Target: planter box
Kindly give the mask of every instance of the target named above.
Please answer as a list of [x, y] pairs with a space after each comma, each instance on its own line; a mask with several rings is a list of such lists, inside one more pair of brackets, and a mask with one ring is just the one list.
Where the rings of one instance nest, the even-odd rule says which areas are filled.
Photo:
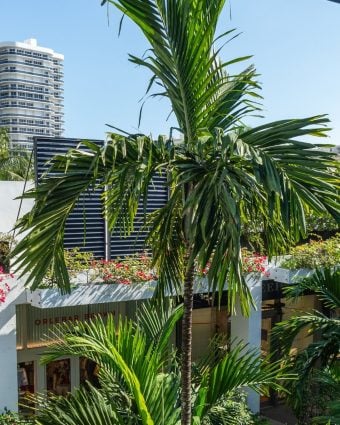
[[272, 267], [268, 269], [269, 275], [269, 279], [275, 280], [275, 281], [288, 284], [293, 284], [297, 282], [299, 280], [303, 278], [311, 276], [314, 272], [314, 270], [308, 269], [300, 269], [292, 270], [279, 267]]
[[34, 292], [28, 291], [27, 297], [28, 301], [32, 306], [40, 308], [46, 308], [67, 307], [79, 305], [97, 304], [115, 302], [121, 302], [145, 299], [149, 299], [153, 296], [156, 282], [130, 285], [116, 284], [97, 284], [80, 285], [72, 289], [70, 294], [62, 295], [57, 288], [35, 290]]
[[[156, 280], [144, 283], [127, 285], [121, 284], [93, 284], [79, 285], [72, 289], [70, 294], [62, 295], [58, 288], [44, 289], [40, 289], [33, 291], [27, 290], [27, 302], [35, 307], [42, 308], [46, 308], [67, 307], [79, 305], [98, 304], [116, 302], [121, 302], [134, 301], [152, 298], [157, 284]], [[194, 293], [205, 293], [209, 292], [207, 279], [200, 279], [195, 282]]]

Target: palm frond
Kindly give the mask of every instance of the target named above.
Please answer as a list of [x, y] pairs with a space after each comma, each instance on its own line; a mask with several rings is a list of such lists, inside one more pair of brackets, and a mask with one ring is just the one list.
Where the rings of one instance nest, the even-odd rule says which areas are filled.
[[[123, 0], [109, 1], [137, 24], [150, 44], [149, 56], [141, 58], [130, 55], [130, 61], [147, 68], [153, 73], [147, 92], [154, 82], [158, 82], [165, 90], [160, 95], [168, 97], [179, 124], [190, 144], [196, 139], [200, 129], [207, 128], [212, 129], [217, 125], [228, 127], [252, 108], [251, 103], [243, 103], [246, 95], [252, 96], [252, 90], [256, 84], [254, 80], [254, 71], [251, 67], [243, 73], [233, 76], [227, 74], [225, 68], [234, 62], [244, 60], [249, 57], [240, 58], [223, 63], [218, 60], [219, 49], [214, 50], [214, 44], [217, 22], [226, 0], [196, 2], [192, 0], [188, 1]], [[227, 31], [220, 37], [229, 36], [233, 31]]]
[[[47, 349], [42, 360], [47, 363], [63, 355], [84, 356], [96, 362], [104, 371], [106, 384], [110, 383], [114, 384], [118, 383], [126, 394], [130, 394], [133, 401], [133, 405], [142, 421], [145, 425], [170, 423], [179, 412], [172, 407], [176, 404], [179, 388], [179, 380], [174, 374], [161, 374], [164, 363], [164, 355], [174, 322], [172, 317], [169, 321], [167, 327], [163, 334], [158, 340], [150, 341], [140, 326], [136, 326], [133, 322], [120, 318], [117, 329], [112, 315], [105, 325], [100, 318], [88, 323], [79, 323], [75, 326], [65, 324], [58, 326], [56, 335], [51, 338], [58, 337], [58, 342]], [[179, 309], [174, 311], [174, 316], [179, 315]], [[164, 418], [164, 423], [159, 419]]]
[[328, 308], [334, 310], [340, 307], [340, 269], [337, 267], [330, 268], [318, 269], [310, 277], [303, 279], [296, 284], [285, 288], [285, 297], [294, 299], [303, 295], [305, 291], [311, 291], [315, 292], [319, 299], [323, 301], [324, 305]]
[[273, 362], [268, 358], [262, 361], [255, 349], [247, 349], [243, 344], [237, 344], [234, 348], [221, 359], [211, 370], [206, 372], [203, 376], [202, 382], [196, 398], [194, 411], [197, 416], [201, 417], [208, 413], [209, 409], [216, 405], [217, 403], [224, 395], [241, 388], [247, 387], [251, 388], [260, 393], [266, 394], [270, 387], [281, 391], [285, 389], [279, 383], [280, 378], [293, 379], [294, 375], [287, 374], [280, 362]]
[[271, 344], [273, 351], [278, 350], [284, 353], [288, 354], [294, 339], [303, 329], [308, 329], [308, 335], [321, 332], [326, 341], [328, 336], [331, 340], [339, 338], [340, 342], [340, 320], [335, 318], [329, 318], [321, 313], [316, 311], [316, 312], [292, 317], [288, 320], [278, 323], [271, 332]]
[[130, 234], [134, 227], [134, 223], [138, 209], [141, 205], [144, 213], [143, 224], [145, 224], [146, 218], [146, 208], [148, 197], [148, 193], [153, 177], [157, 174], [166, 173], [166, 167], [170, 157], [171, 151], [165, 141], [161, 137], [155, 141], [145, 136], [133, 136], [125, 137], [112, 133], [111, 137], [103, 151], [103, 161], [108, 171], [105, 178], [106, 191], [103, 196], [106, 215], [110, 229], [119, 228], [122, 234]]
[[11, 254], [14, 259], [13, 264], [21, 276], [27, 275], [26, 285], [30, 285], [33, 290], [39, 285], [49, 270], [53, 279], [63, 291], [69, 291], [70, 287], [69, 278], [64, 259], [64, 234], [66, 220], [80, 199], [81, 194], [87, 193], [91, 197], [91, 192], [96, 188], [103, 176], [103, 167], [100, 149], [94, 144], [84, 141], [87, 151], [75, 149], [70, 151], [67, 155], [55, 157], [48, 175], [42, 178], [37, 188], [24, 193], [24, 198], [33, 198], [35, 202], [33, 209], [17, 222], [16, 229], [20, 234], [28, 232], [26, 236], [18, 243]]
[[125, 425], [134, 425], [135, 423], [125, 418], [123, 419], [115, 409], [112, 403], [104, 397], [102, 393], [90, 385], [87, 389], [77, 389], [74, 394], [67, 397], [62, 397], [50, 396], [47, 400], [45, 396], [35, 396], [30, 398], [30, 401], [37, 404], [35, 423], [41, 425], [106, 425], [110, 424]]
[[319, 214], [330, 214], [339, 222], [340, 218], [339, 199], [339, 166], [333, 154], [320, 149], [320, 145], [302, 142], [297, 139], [303, 136], [313, 136], [324, 137], [329, 129], [326, 126], [329, 120], [324, 116], [317, 116], [304, 119], [283, 120], [256, 127], [239, 134], [239, 140], [247, 144], [253, 153], [253, 166], [258, 183], [263, 186], [268, 196], [268, 206], [271, 212], [271, 218], [279, 214], [279, 219], [287, 228], [291, 228], [294, 236], [297, 240], [306, 234], [305, 213], [309, 211], [314, 211]]
[[183, 314], [183, 306], [181, 305], [175, 307], [173, 306], [174, 302], [172, 299], [167, 299], [161, 304], [157, 303], [157, 307], [153, 309], [154, 301], [143, 303], [137, 312], [137, 323], [143, 330], [147, 339], [147, 343], [156, 344], [157, 348], [163, 353], [169, 344], [170, 337], [174, 330], [176, 324]]

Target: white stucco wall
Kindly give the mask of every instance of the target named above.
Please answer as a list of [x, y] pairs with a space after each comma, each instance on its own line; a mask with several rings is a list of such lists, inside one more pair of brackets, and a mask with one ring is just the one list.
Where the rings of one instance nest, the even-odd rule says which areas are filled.
[[[0, 363], [2, 366], [1, 370], [0, 389], [0, 413], [5, 407], [13, 411], [17, 411], [18, 392], [17, 387], [17, 366], [16, 343], [16, 305], [22, 303], [26, 303], [26, 291], [25, 293], [23, 282], [16, 279], [7, 278], [6, 281], [10, 286], [11, 289], [4, 304], [0, 304]], [[23, 194], [24, 182], [0, 181], [0, 232], [6, 233], [10, 232], [13, 228], [17, 218], [20, 204], [20, 199], [14, 199]], [[22, 203], [20, 211], [20, 217], [31, 209], [34, 201], [25, 199]], [[26, 189], [33, 187], [34, 183], [30, 182], [26, 185]]]
[[[248, 348], [258, 350], [258, 354], [260, 354], [261, 346], [261, 324], [262, 314], [261, 310], [262, 298], [262, 277], [247, 277], [247, 284], [255, 303], [256, 309], [251, 308], [250, 317], [244, 317], [241, 312], [241, 308], [239, 302], [237, 302], [236, 309], [236, 314], [231, 316], [231, 333], [232, 339], [236, 337], [235, 343], [242, 341], [246, 344], [248, 344]], [[258, 413], [260, 409], [260, 395], [252, 389], [246, 389], [249, 408], [255, 413]]]
[[[0, 232], [7, 233], [12, 230], [17, 218], [18, 213], [20, 205], [20, 199], [14, 199], [22, 195], [24, 187], [24, 181], [0, 181]], [[20, 212], [20, 216], [27, 212], [32, 208], [33, 204], [33, 200], [29, 199], [24, 199], [21, 206]], [[33, 182], [28, 182], [26, 186], [26, 190], [33, 186]]]
[[4, 303], [0, 304], [0, 364], [2, 365], [1, 369], [0, 390], [0, 413], [6, 408], [12, 411], [17, 411], [18, 407], [17, 369], [16, 334], [16, 304], [26, 303], [26, 293], [24, 287], [23, 282], [16, 279], [7, 278], [6, 281], [9, 285], [11, 289]]

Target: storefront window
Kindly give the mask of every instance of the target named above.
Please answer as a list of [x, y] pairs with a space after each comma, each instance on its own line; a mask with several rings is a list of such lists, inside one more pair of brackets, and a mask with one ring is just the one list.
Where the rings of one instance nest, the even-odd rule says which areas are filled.
[[46, 386], [48, 393], [52, 393], [56, 395], [62, 395], [64, 396], [71, 391], [70, 366], [70, 359], [64, 359], [49, 363], [46, 367], [46, 380], [47, 386]]
[[85, 386], [87, 381], [88, 382], [92, 385], [97, 388], [100, 388], [100, 384], [98, 375], [99, 373], [99, 368], [98, 364], [91, 360], [84, 357], [79, 358], [80, 376], [80, 384]]
[[34, 361], [24, 362], [19, 363], [17, 367], [18, 383], [19, 405], [19, 409], [21, 413], [31, 413], [29, 409], [23, 407], [22, 404], [24, 404], [28, 407], [33, 404], [24, 399], [28, 396], [26, 395], [33, 394], [35, 390], [34, 383], [34, 364]]

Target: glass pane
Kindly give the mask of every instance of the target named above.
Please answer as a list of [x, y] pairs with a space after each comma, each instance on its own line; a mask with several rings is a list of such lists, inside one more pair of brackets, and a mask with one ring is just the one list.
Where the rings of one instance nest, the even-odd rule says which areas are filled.
[[64, 359], [49, 363], [46, 367], [46, 374], [47, 392], [52, 393], [57, 395], [61, 395], [65, 396], [69, 392], [71, 391], [70, 366], [70, 359]]
[[99, 373], [99, 368], [98, 364], [91, 360], [84, 357], [79, 358], [80, 376], [80, 383], [81, 385], [85, 385], [87, 381], [95, 387], [100, 389], [100, 384], [98, 375]]
[[33, 405], [25, 400], [26, 396], [34, 393], [35, 389], [34, 382], [34, 364], [33, 360], [28, 362], [24, 362], [18, 363], [17, 369], [18, 381], [19, 406], [19, 411], [22, 413], [33, 413], [29, 409], [25, 408], [21, 405], [22, 403], [29, 407]]

